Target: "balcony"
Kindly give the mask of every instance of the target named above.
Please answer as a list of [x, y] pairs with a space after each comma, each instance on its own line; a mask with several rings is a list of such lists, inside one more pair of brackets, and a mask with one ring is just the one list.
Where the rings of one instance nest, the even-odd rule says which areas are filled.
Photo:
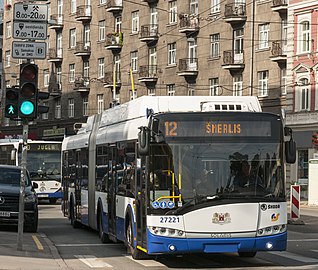
[[157, 82], [158, 79], [157, 74], [157, 65], [147, 65], [145, 66], [140, 66], [139, 69], [139, 77], [138, 79], [140, 82], [151, 83]]
[[241, 23], [245, 22], [247, 18], [246, 13], [246, 4], [244, 3], [232, 3], [230, 4], [226, 4], [225, 6], [224, 19], [226, 22], [235, 24], [236, 23]]
[[91, 6], [89, 5], [81, 5], [83, 6], [78, 6], [76, 10], [75, 19], [78, 21], [86, 22], [91, 20], [92, 16]]
[[286, 62], [287, 60], [287, 58], [286, 45], [284, 45], [285, 41], [277, 40], [279, 41], [273, 41], [272, 43], [271, 54], [270, 58], [272, 61], [279, 62]]
[[91, 52], [91, 49], [90, 42], [84, 42], [86, 43], [81, 42], [77, 42], [75, 48], [75, 52], [73, 53], [77, 56], [90, 56]]
[[107, 88], [113, 88], [115, 83], [115, 85], [116, 89], [121, 87], [121, 75], [120, 71], [116, 71], [114, 75], [114, 72], [105, 72], [104, 80], [104, 87]]
[[108, 33], [106, 36], [105, 49], [114, 50], [121, 50], [123, 43], [123, 33], [121, 32], [114, 32], [112, 33]]
[[238, 52], [232, 51], [234, 50], [230, 50], [228, 51], [224, 51], [223, 54], [223, 61], [222, 68], [225, 69], [233, 70], [242, 69], [245, 67], [244, 56], [244, 51]]
[[197, 33], [199, 30], [200, 29], [199, 24], [199, 20], [197, 15], [195, 14], [180, 14], [179, 19], [180, 17], [179, 32], [182, 33]]
[[59, 48], [58, 49], [56, 48], [49, 48], [48, 55], [48, 61], [51, 62], [61, 62], [63, 58], [63, 49]]
[[64, 24], [64, 19], [63, 14], [55, 14], [50, 16], [49, 25], [49, 29], [56, 29], [58, 30], [63, 28]]
[[285, 13], [287, 12], [288, 6], [288, 0], [272, 0], [272, 4], [273, 4], [271, 8], [272, 8], [272, 11], [280, 12]]
[[158, 0], [141, 0], [141, 2], [147, 2], [149, 5], [154, 4], [158, 2]]
[[73, 89], [79, 92], [89, 92], [90, 90], [90, 81], [88, 77], [77, 77], [76, 79], [75, 77], [74, 85]]
[[198, 58], [186, 58], [182, 59], [179, 59], [179, 63], [178, 68], [179, 68], [178, 75], [181, 76], [197, 76], [198, 72]]
[[141, 26], [141, 30], [140, 35], [139, 37], [140, 41], [146, 42], [150, 42], [157, 41], [159, 37], [158, 32], [158, 25], [156, 24], [148, 24], [150, 25], [145, 25]]
[[123, 8], [122, 0], [108, 0], [106, 4], [106, 11], [108, 12], [117, 13], [122, 12]]
[[57, 83], [56, 81], [54, 82], [50, 82], [48, 88], [48, 92], [49, 92], [51, 96], [60, 96], [62, 93], [62, 88], [60, 83]]

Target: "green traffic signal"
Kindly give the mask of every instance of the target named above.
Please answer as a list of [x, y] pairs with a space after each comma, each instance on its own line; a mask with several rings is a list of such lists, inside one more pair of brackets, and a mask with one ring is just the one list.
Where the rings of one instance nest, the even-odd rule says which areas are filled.
[[20, 109], [19, 107], [21, 113], [26, 116], [32, 115], [35, 111], [35, 107], [33, 103], [31, 101], [25, 100], [27, 101], [23, 101], [20, 105]]

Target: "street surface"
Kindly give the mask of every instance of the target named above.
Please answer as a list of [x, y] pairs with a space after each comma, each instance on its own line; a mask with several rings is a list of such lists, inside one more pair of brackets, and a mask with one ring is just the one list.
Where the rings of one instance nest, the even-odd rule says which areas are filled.
[[61, 269], [74, 269], [78, 270], [97, 269], [125, 269], [129, 270], [150, 269], [154, 270], [159, 269], [247, 269], [251, 270], [258, 269], [318, 269], [318, 207], [311, 207], [305, 206], [301, 210], [301, 218], [305, 223], [305, 225], [288, 225], [289, 232], [288, 237], [288, 248], [286, 252], [259, 252], [255, 258], [241, 258], [236, 254], [220, 254], [172, 256], [158, 256], [147, 260], [135, 261], [127, 254], [126, 249], [123, 243], [118, 243], [102, 244], [99, 239], [97, 232], [91, 230], [86, 228], [74, 229], [70, 224], [69, 220], [62, 215], [59, 204], [52, 205], [43, 203], [40, 208], [39, 234], [45, 235], [52, 243], [56, 251], [55, 259], [58, 261]]

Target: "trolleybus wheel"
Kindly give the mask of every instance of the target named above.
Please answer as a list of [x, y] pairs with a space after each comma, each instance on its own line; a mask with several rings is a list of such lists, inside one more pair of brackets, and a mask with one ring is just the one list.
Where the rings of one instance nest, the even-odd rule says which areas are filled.
[[126, 229], [126, 242], [128, 253], [131, 253], [133, 259], [138, 260], [145, 259], [149, 258], [148, 254], [147, 254], [140, 250], [134, 247], [133, 242], [133, 229], [131, 219], [129, 219], [129, 221], [128, 225]]
[[108, 234], [106, 234], [103, 230], [102, 213], [101, 209], [99, 212], [98, 219], [98, 230], [100, 239], [102, 243], [109, 243], [110, 241]]
[[239, 256], [242, 257], [255, 257], [257, 252], [238, 252]]

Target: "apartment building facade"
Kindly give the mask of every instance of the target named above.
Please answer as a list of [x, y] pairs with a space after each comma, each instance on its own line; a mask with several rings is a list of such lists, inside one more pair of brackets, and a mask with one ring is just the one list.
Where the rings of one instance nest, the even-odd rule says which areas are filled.
[[[50, 108], [49, 112], [30, 124], [30, 133], [33, 137], [48, 139], [61, 139], [65, 136], [74, 134], [73, 123], [84, 122], [88, 116], [100, 112], [109, 107], [143, 95], [258, 95], [264, 111], [279, 113], [282, 107], [286, 105], [286, 77], [287, 55], [286, 51], [287, 33], [287, 5], [285, 0], [228, 0], [224, 1], [214, 0], [72, 0], [58, 0], [40, 3], [49, 5], [50, 15], [47, 59], [34, 61], [39, 67], [39, 90], [51, 92], [50, 100], [46, 101]], [[4, 10], [4, 78], [7, 86], [18, 85], [19, 65], [24, 60], [11, 58], [13, 11], [13, 7]], [[23, 131], [19, 123], [9, 121], [5, 119], [1, 125], [2, 136], [19, 135]]]
[[307, 197], [308, 169], [308, 161], [313, 158], [318, 158], [318, 150], [312, 142], [312, 135], [318, 131], [318, 56], [317, 52], [318, 36], [318, 30], [317, 26], [318, 16], [318, 4], [313, 1], [293, 0], [289, 1], [288, 16], [288, 20], [290, 28], [288, 40], [291, 40], [290, 45], [288, 61], [289, 70], [288, 83], [290, 89], [287, 100], [287, 124], [293, 128], [294, 137], [297, 143], [297, 159], [296, 164], [292, 166], [291, 175], [291, 179], [303, 185], [303, 196]]

